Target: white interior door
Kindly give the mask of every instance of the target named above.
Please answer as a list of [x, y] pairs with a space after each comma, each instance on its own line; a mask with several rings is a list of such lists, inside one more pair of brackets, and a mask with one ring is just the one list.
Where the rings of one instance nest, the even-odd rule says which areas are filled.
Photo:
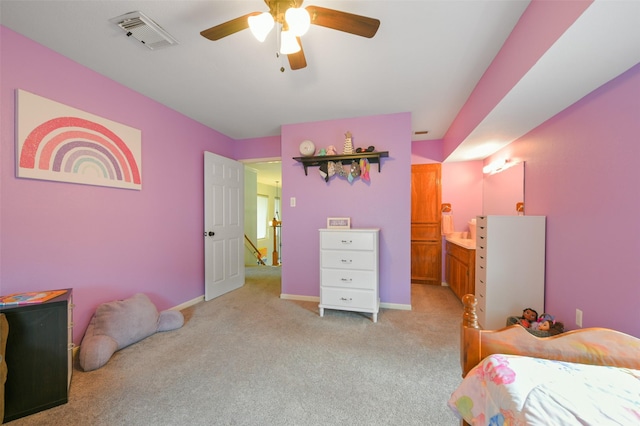
[[205, 280], [205, 300], [209, 300], [242, 286], [245, 280], [244, 261], [244, 164], [209, 152], [204, 152], [204, 201], [205, 209], [204, 230]]

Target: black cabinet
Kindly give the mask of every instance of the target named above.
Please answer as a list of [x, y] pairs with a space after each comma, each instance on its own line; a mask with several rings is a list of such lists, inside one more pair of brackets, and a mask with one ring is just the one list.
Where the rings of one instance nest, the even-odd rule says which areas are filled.
[[5, 405], [4, 422], [8, 422], [67, 402], [72, 369], [72, 289], [66, 289], [65, 293], [46, 302], [30, 305], [8, 306], [0, 308], [0, 312], [5, 314], [9, 327], [6, 350], [7, 378], [5, 385]]

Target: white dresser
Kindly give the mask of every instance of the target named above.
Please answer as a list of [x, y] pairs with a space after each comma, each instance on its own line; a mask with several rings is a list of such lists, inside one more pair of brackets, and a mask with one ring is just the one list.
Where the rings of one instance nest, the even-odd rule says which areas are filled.
[[373, 322], [377, 322], [377, 316], [379, 309], [379, 229], [320, 229], [320, 296], [319, 313], [322, 318], [325, 309], [344, 310], [373, 313]]
[[520, 316], [525, 308], [534, 308], [540, 316], [544, 311], [545, 259], [545, 246], [546, 218], [542, 216], [490, 216], [477, 216], [475, 293], [478, 303], [476, 310], [480, 327], [484, 329], [497, 329], [505, 327], [508, 316]]

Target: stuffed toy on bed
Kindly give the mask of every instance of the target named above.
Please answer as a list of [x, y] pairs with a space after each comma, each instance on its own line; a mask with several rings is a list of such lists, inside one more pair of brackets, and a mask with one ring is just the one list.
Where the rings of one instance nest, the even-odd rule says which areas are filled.
[[85, 371], [91, 371], [104, 366], [115, 352], [141, 340], [157, 332], [173, 330], [181, 327], [184, 323], [184, 318], [181, 312], [174, 310], [166, 310], [159, 313], [156, 307], [145, 294], [139, 293], [130, 298], [102, 304], [98, 307], [87, 328], [80, 347], [79, 358], [80, 367]]
[[535, 311], [530, 308], [526, 308], [523, 312], [523, 317], [518, 317], [512, 316], [507, 318], [506, 325], [507, 326], [518, 324], [522, 326], [531, 334], [537, 337], [548, 337], [563, 333], [565, 331], [563, 322], [555, 321], [555, 318], [549, 314], [545, 313], [532, 322], [529, 321]]

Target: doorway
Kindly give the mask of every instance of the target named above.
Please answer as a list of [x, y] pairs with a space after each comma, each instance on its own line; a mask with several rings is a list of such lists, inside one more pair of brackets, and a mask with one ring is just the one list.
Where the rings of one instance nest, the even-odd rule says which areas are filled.
[[[245, 167], [250, 170], [245, 181], [245, 228], [247, 236], [263, 256], [264, 263], [269, 266], [281, 266], [284, 261], [282, 254], [280, 238], [283, 220], [282, 215], [282, 164], [280, 159], [258, 159], [244, 161]], [[245, 265], [250, 266], [259, 263], [256, 258], [255, 251], [247, 244], [246, 260]]]

